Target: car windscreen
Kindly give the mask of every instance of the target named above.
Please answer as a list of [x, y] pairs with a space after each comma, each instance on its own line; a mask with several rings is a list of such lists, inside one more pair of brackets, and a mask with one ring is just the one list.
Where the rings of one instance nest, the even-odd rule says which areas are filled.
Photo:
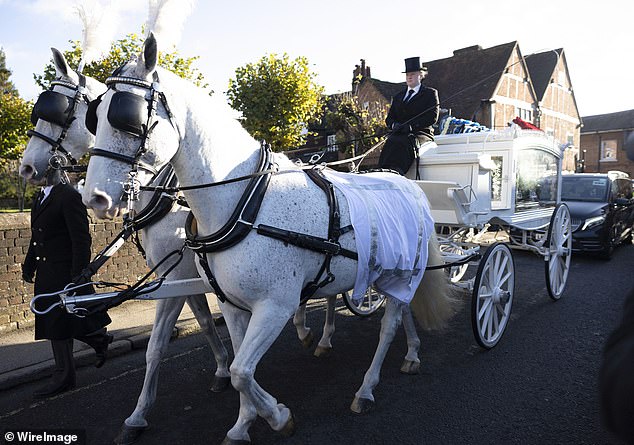
[[607, 202], [610, 183], [609, 179], [604, 177], [590, 177], [568, 176], [564, 175], [562, 178], [562, 184], [561, 201], [568, 201], [603, 202]]

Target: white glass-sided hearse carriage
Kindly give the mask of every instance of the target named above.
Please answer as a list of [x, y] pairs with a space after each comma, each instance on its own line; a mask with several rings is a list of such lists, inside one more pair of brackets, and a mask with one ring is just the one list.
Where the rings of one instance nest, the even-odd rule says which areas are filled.
[[[514, 288], [514, 265], [511, 248], [533, 251], [544, 258], [548, 292], [553, 299], [559, 299], [565, 288], [571, 257], [571, 231], [569, 210], [560, 201], [562, 151], [554, 140], [540, 131], [524, 130], [515, 125], [503, 130], [437, 136], [436, 141], [421, 146], [417, 168], [421, 179], [417, 182], [427, 195], [438, 232], [442, 238], [442, 248], [447, 262], [467, 261], [475, 256], [480, 261], [469, 261], [451, 269], [452, 281], [458, 286], [472, 291], [472, 324], [476, 339], [482, 347], [491, 348], [499, 341], [507, 325], [512, 307]], [[461, 282], [469, 265], [478, 265], [478, 270], [473, 278]], [[415, 167], [408, 174], [409, 178], [415, 176]], [[480, 254], [485, 245], [486, 251]]]

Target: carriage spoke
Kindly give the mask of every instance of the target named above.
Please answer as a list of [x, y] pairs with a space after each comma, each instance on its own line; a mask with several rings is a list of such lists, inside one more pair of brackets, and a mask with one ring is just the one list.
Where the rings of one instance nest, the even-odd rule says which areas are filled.
[[483, 303], [478, 314], [478, 318], [482, 320], [485, 313], [493, 303], [491, 298], [489, 297]]

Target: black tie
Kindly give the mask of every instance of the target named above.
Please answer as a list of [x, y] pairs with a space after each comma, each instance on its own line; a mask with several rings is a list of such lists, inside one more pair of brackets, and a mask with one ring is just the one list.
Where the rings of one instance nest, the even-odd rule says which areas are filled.
[[414, 92], [415, 91], [410, 89], [408, 92], [408, 93], [405, 99], [405, 102], [409, 102], [409, 101], [411, 98]]

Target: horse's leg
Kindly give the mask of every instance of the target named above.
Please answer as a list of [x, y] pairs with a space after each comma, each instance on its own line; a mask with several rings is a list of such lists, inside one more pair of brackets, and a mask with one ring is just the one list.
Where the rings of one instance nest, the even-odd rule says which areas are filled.
[[[227, 328], [229, 332], [234, 352], [237, 353], [242, 345], [250, 317], [250, 313], [241, 310], [229, 303], [223, 303], [219, 301], [219, 306], [224, 317]], [[234, 440], [228, 436], [223, 440], [222, 445], [241, 445], [250, 443], [250, 439], [248, 431], [252, 423], [257, 417], [256, 409], [246, 396], [240, 393], [240, 404], [238, 420], [232, 429], [236, 431]]]
[[322, 336], [314, 353], [315, 357], [323, 357], [329, 355], [332, 350], [331, 340], [335, 330], [335, 317], [336, 301], [337, 295], [332, 295], [327, 297], [326, 319], [325, 322]]
[[220, 392], [226, 389], [230, 383], [230, 373], [228, 367], [228, 353], [218, 334], [205, 294], [188, 296], [186, 300], [210, 345], [216, 361], [216, 371], [210, 389], [214, 392]]
[[125, 421], [115, 441], [118, 445], [130, 444], [136, 441], [138, 437], [147, 427], [146, 416], [156, 398], [156, 392], [158, 384], [158, 371], [161, 358], [168, 344], [177, 319], [183, 307], [185, 300], [184, 298], [172, 298], [159, 300], [156, 306], [155, 319], [146, 352], [146, 372], [143, 387], [134, 411]]
[[290, 435], [293, 431], [293, 420], [290, 410], [282, 404], [278, 404], [276, 399], [259, 386], [254, 378], [255, 370], [259, 361], [277, 338], [288, 320], [292, 316], [292, 312], [284, 310], [280, 305], [268, 304], [263, 304], [253, 310], [242, 344], [235, 352], [235, 356], [230, 368], [233, 387], [241, 393], [241, 405], [237, 422], [228, 432], [223, 445], [232, 444], [250, 443], [248, 430], [258, 414], [267, 421], [273, 430]]
[[401, 321], [401, 315], [404, 304], [392, 298], [388, 298], [384, 315], [381, 322], [380, 339], [371, 364], [364, 376], [363, 384], [356, 393], [350, 408], [354, 413], [364, 413], [370, 410], [374, 403], [373, 390], [379, 382], [381, 367], [387, 352]]
[[408, 345], [407, 353], [400, 369], [404, 374], [418, 374], [420, 370], [420, 360], [418, 356], [418, 352], [420, 348], [420, 342], [413, 317], [409, 305], [404, 305], [402, 311], [402, 319], [407, 341], [407, 347]]
[[310, 328], [306, 326], [306, 304], [301, 304], [297, 310], [293, 318], [293, 324], [294, 324], [299, 338], [304, 348], [310, 348], [314, 341], [314, 336]]

